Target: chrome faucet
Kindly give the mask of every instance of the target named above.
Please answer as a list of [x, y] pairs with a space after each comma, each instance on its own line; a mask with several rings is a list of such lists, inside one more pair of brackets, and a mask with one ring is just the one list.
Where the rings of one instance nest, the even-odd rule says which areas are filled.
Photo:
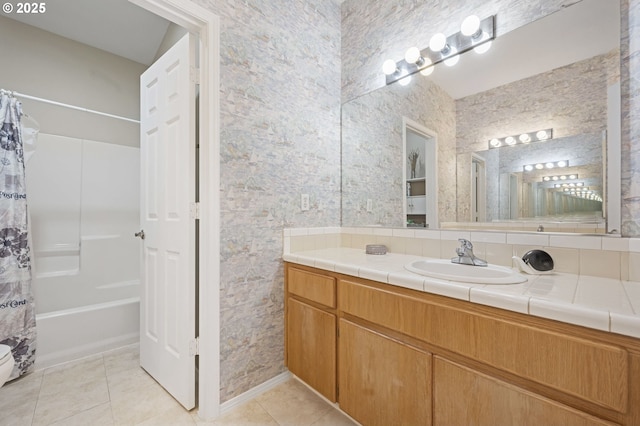
[[476, 257], [473, 252], [473, 247], [472, 243], [468, 240], [462, 238], [457, 240], [461, 243], [460, 247], [456, 248], [456, 252], [458, 256], [451, 259], [451, 262], [461, 264], [476, 266], [487, 266], [487, 262], [483, 260]]

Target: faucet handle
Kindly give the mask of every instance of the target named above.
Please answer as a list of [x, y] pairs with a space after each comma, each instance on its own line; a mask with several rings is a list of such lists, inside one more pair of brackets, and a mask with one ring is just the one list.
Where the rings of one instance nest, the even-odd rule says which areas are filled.
[[461, 244], [461, 248], [472, 250], [473, 248], [473, 244], [468, 240], [463, 238], [459, 238], [458, 240]]

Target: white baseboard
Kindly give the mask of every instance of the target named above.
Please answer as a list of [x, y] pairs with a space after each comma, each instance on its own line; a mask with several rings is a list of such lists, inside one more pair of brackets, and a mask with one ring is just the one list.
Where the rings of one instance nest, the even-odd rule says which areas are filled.
[[220, 405], [220, 414], [222, 415], [247, 402], [272, 389], [280, 384], [285, 382], [291, 378], [292, 376], [290, 372], [286, 371], [275, 377], [266, 381], [259, 385], [225, 402]]

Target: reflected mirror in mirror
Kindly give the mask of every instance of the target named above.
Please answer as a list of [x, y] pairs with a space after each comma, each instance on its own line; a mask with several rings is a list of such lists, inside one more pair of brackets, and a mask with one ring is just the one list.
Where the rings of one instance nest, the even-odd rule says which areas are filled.
[[[619, 78], [619, 2], [608, 0], [583, 0], [558, 12], [498, 37], [489, 52], [480, 55], [470, 52], [462, 56], [456, 67], [437, 66], [429, 78], [416, 74], [408, 86], [389, 85], [343, 104], [342, 112], [343, 130], [343, 226], [407, 226], [403, 128], [407, 120], [432, 130], [437, 139], [437, 222], [429, 227], [457, 227], [515, 229], [536, 229], [540, 223], [550, 224], [548, 230], [571, 232], [605, 232], [603, 222], [613, 210], [607, 203], [620, 193], [619, 179], [607, 179], [608, 164], [619, 164], [619, 159], [607, 154], [608, 147], [620, 143], [613, 135], [619, 134], [620, 117]], [[489, 140], [539, 130], [553, 128], [553, 138], [546, 141], [489, 149]], [[567, 169], [525, 171], [526, 164], [545, 164], [568, 160]], [[565, 175], [577, 175], [577, 179], [547, 180]], [[592, 228], [572, 225], [585, 222], [593, 224]]]

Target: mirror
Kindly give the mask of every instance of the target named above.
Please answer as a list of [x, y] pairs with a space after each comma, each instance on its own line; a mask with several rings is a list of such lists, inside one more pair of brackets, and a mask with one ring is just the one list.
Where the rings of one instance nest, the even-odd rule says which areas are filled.
[[[583, 0], [558, 12], [498, 37], [487, 54], [465, 53], [455, 67], [437, 65], [433, 74], [427, 78], [416, 74], [408, 85], [391, 84], [342, 104], [342, 172], [343, 179], [342, 226], [406, 226], [406, 166], [403, 154], [407, 120], [432, 130], [437, 141], [437, 223], [429, 227], [488, 227], [487, 222], [500, 229], [501, 222], [526, 222], [535, 219], [535, 227], [544, 222], [603, 222], [607, 215], [607, 194], [620, 193], [619, 179], [607, 180], [606, 165], [616, 161], [607, 155], [607, 130], [612, 133], [611, 125], [620, 123], [619, 106], [619, 2], [607, 0]], [[489, 149], [489, 140], [552, 128], [554, 137], [548, 140]], [[524, 165], [568, 161], [567, 168], [524, 171]], [[584, 190], [571, 192], [579, 183]], [[558, 179], [575, 175], [577, 179]], [[594, 225], [603, 231], [604, 226]]]

